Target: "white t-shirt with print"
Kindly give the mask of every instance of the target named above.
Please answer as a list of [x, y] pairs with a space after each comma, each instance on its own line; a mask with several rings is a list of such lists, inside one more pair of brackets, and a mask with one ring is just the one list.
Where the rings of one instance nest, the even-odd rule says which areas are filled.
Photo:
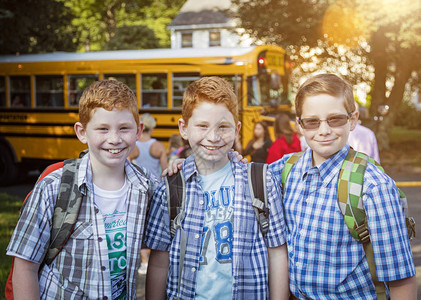
[[103, 215], [108, 249], [111, 284], [112, 288], [112, 299], [126, 299], [126, 232], [127, 227], [126, 223], [127, 217], [127, 197], [128, 187], [127, 180], [121, 189], [113, 191], [104, 190], [95, 185], [94, 186], [94, 200]]
[[206, 209], [202, 239], [200, 266], [197, 274], [196, 293], [196, 299], [232, 299], [232, 253], [233, 231], [233, 210], [234, 188], [234, 177], [230, 161], [220, 170], [212, 174], [201, 177], [201, 184], [206, 196]]

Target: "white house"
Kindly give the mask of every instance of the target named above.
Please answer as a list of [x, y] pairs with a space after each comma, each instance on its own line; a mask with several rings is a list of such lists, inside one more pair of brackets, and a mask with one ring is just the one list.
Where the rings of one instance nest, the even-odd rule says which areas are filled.
[[168, 27], [171, 32], [171, 48], [175, 49], [180, 48], [197, 48], [250, 46], [250, 41], [239, 36], [235, 33], [236, 27], [236, 21], [229, 16], [225, 11], [231, 7], [231, 0], [214, 0], [210, 1], [194, 0], [187, 0], [181, 9], [178, 15], [176, 16]]

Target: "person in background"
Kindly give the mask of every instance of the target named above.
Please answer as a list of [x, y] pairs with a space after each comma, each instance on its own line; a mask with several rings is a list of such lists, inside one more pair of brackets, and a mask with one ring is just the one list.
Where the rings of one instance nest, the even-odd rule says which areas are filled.
[[301, 144], [297, 134], [292, 128], [290, 122], [289, 116], [285, 113], [281, 113], [276, 116], [274, 126], [274, 131], [276, 138], [275, 142], [271, 146], [268, 151], [268, 155], [266, 161], [269, 164], [281, 158], [286, 154], [301, 151]]
[[[349, 145], [355, 150], [366, 154], [372, 158], [380, 164], [380, 160], [378, 146], [375, 134], [372, 130], [360, 124], [360, 120], [356, 126], [354, 130], [350, 132], [348, 140]], [[357, 110], [361, 112], [357, 103], [355, 102]]]
[[242, 153], [243, 156], [250, 155], [251, 157], [251, 162], [258, 162], [265, 163], [268, 155], [268, 150], [272, 143], [267, 126], [264, 122], [259, 121], [255, 123], [253, 133], [253, 138], [251, 139]]
[[167, 153], [168, 159], [168, 165], [170, 165], [172, 161], [178, 158], [179, 158], [178, 153], [179, 149], [181, 149], [183, 145], [183, 140], [179, 134], [172, 134], [170, 138], [168, 144], [168, 149]]
[[164, 170], [167, 166], [167, 155], [165, 147], [162, 143], [151, 137], [153, 130], [156, 126], [156, 121], [154, 117], [147, 112], [140, 117], [140, 121], [144, 124], [144, 130], [138, 141], [136, 143], [137, 149], [134, 149], [129, 158], [135, 164], [143, 167], [150, 171], [158, 180], [160, 179], [162, 170]]
[[[147, 112], [140, 117], [140, 121], [144, 124], [144, 129], [139, 139], [136, 143], [136, 147], [130, 155], [129, 158], [133, 163], [146, 169], [159, 181], [161, 177], [161, 171], [167, 168], [167, 156], [165, 147], [162, 143], [151, 137], [153, 130], [156, 126], [156, 121], [152, 115]], [[141, 252], [142, 263], [138, 272], [143, 275], [146, 274], [148, 264], [150, 249], [142, 249]]]

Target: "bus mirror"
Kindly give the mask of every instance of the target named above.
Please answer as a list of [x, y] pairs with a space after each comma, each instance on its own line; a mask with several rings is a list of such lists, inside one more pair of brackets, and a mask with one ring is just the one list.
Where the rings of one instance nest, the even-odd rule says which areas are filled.
[[271, 74], [271, 89], [274, 90], [279, 90], [281, 86], [281, 82], [280, 78], [281, 79], [279, 75], [277, 74]]

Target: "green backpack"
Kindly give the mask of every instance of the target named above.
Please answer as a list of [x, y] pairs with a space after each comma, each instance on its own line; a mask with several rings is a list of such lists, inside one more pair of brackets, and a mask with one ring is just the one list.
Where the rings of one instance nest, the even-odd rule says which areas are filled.
[[[375, 286], [378, 299], [386, 299], [386, 295], [384, 283], [377, 281], [377, 278], [375, 269], [374, 256], [369, 233], [368, 224], [366, 220], [366, 215], [362, 200], [364, 175], [368, 161], [377, 166], [384, 173], [384, 169], [372, 158], [360, 152], [350, 149], [342, 164], [339, 176], [338, 185], [338, 203], [345, 222], [352, 236], [363, 245], [373, 282]], [[398, 188], [398, 189], [407, 227], [409, 239], [415, 238], [415, 220], [407, 215], [408, 206], [405, 194]], [[289, 157], [285, 163], [281, 176], [282, 186], [284, 186], [290, 172], [296, 163], [302, 156], [305, 152], [298, 152]], [[352, 182], [352, 189], [349, 187]]]

